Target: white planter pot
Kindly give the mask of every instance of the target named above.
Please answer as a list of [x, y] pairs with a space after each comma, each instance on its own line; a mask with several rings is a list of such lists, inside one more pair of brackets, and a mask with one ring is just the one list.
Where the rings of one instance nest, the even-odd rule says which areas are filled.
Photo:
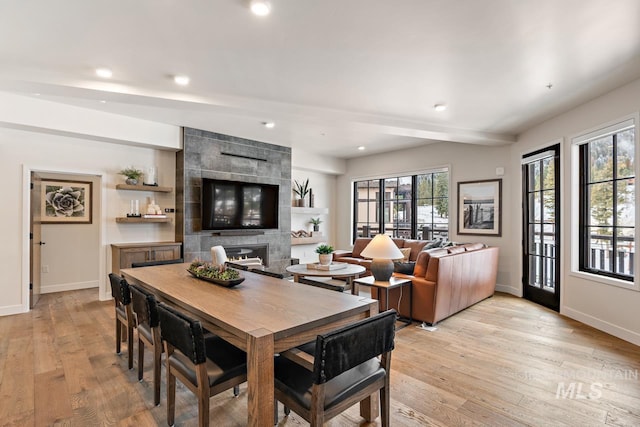
[[327, 265], [331, 264], [332, 258], [332, 254], [319, 254], [319, 263], [322, 265]]

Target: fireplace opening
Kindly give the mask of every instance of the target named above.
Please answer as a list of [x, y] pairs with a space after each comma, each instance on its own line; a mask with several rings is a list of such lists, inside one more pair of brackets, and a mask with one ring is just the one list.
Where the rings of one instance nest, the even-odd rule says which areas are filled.
[[244, 245], [223, 246], [225, 250], [227, 257], [230, 261], [245, 258], [260, 258], [265, 267], [269, 267], [269, 257], [268, 244], [242, 244]]

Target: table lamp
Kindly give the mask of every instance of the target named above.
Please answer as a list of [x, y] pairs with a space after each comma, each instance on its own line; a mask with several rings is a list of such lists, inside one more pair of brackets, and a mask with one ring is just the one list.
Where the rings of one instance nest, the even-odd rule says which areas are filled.
[[389, 236], [385, 234], [377, 234], [364, 249], [361, 253], [362, 256], [373, 259], [370, 269], [373, 276], [376, 281], [389, 281], [394, 269], [394, 265], [392, 260], [403, 258], [403, 254]]

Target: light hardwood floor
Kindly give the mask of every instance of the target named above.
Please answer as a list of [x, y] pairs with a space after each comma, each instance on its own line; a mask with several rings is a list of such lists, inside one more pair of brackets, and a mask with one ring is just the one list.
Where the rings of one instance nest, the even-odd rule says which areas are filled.
[[[640, 348], [521, 299], [501, 294], [496, 295], [444, 321], [432, 332], [419, 329], [415, 324], [398, 331], [392, 361], [391, 426], [640, 426]], [[35, 310], [26, 314], [0, 317], [0, 425], [133, 426], [166, 425], [165, 387], [163, 382], [161, 406], [154, 408], [150, 363], [146, 363], [144, 379], [138, 383], [135, 369], [126, 370], [126, 342], [121, 355], [115, 355], [113, 306], [111, 302], [98, 302], [96, 289], [43, 295]], [[211, 426], [243, 426], [246, 422], [246, 386], [242, 386], [239, 398], [233, 398], [231, 390], [211, 398]], [[196, 397], [178, 382], [175, 425], [197, 426]], [[364, 423], [358, 415], [358, 406], [329, 421], [328, 426], [374, 426], [380, 423]], [[307, 425], [295, 413], [285, 418], [280, 404], [280, 426]]]

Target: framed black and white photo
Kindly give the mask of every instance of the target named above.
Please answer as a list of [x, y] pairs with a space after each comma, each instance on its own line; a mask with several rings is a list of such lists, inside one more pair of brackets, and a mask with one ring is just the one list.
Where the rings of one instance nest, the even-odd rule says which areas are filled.
[[41, 211], [43, 224], [92, 224], [92, 182], [57, 180], [42, 180], [41, 184], [42, 192]]
[[462, 182], [458, 182], [458, 235], [478, 235], [501, 236], [501, 193], [502, 179], [493, 179], [491, 180], [486, 180]]

